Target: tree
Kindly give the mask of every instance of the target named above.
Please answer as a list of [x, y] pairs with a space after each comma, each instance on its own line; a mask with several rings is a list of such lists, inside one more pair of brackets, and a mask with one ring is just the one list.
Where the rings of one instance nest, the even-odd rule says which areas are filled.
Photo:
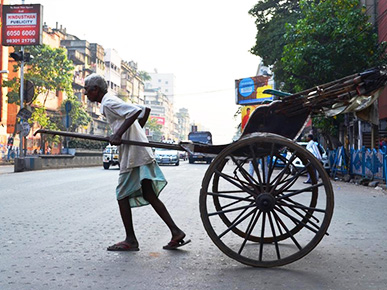
[[[75, 131], [78, 126], [87, 125], [90, 119], [81, 104], [73, 94], [72, 88], [73, 72], [72, 74], [73, 66], [71, 61], [67, 59], [66, 49], [62, 48], [52, 48], [47, 45], [41, 45], [39, 46], [25, 46], [25, 53], [29, 53], [35, 57], [29, 62], [28, 62], [25, 69], [24, 78], [33, 82], [34, 86], [34, 97], [29, 103], [33, 110], [29, 123], [36, 123], [40, 127], [53, 130], [57, 130], [63, 127], [62, 117], [64, 112], [63, 105], [59, 115], [58, 112], [47, 112], [45, 104], [48, 96], [50, 92], [61, 91], [65, 92], [73, 108], [71, 115], [73, 123], [71, 129]], [[3, 86], [10, 88], [7, 95], [9, 103], [15, 103], [20, 105], [20, 97], [19, 93], [20, 79], [16, 77], [12, 79], [3, 82]], [[57, 142], [60, 140], [57, 136], [49, 136], [47, 140]], [[20, 69], [20, 62], [13, 67], [15, 72]], [[43, 101], [39, 101], [38, 96], [43, 94]]]
[[151, 133], [152, 131], [152, 137], [153, 141], [158, 141], [158, 142], [162, 140], [162, 133], [161, 131], [162, 125], [158, 124], [156, 118], [153, 118], [148, 120], [145, 126], [145, 128], [148, 128]]
[[359, 7], [359, 0], [326, 0], [314, 3], [302, 0], [300, 4], [303, 17], [295, 25], [287, 24], [285, 38], [286, 44], [284, 48], [282, 60], [287, 91], [299, 91], [361, 71], [385, 61], [385, 45], [378, 45], [378, 39], [368, 18], [364, 7]]
[[249, 11], [249, 14], [256, 18], [255, 23], [257, 28], [256, 41], [255, 45], [250, 50], [252, 54], [260, 56], [266, 65], [273, 65], [282, 56], [283, 47], [285, 43], [283, 37], [285, 33], [285, 23], [295, 23], [299, 19], [301, 15], [298, 1], [287, 0], [283, 1], [273, 0], [259, 0], [257, 4]]
[[87, 113], [83, 107], [82, 103], [78, 101], [77, 97], [73, 96], [75, 95], [70, 95], [65, 102], [62, 103], [60, 109], [61, 114], [58, 119], [55, 119], [55, 123], [59, 125], [58, 126], [60, 130], [64, 130], [66, 129], [63, 120], [64, 120], [64, 116], [66, 116], [66, 108], [65, 110], [66, 103], [70, 103], [71, 105], [71, 109], [69, 113], [69, 116], [71, 121], [69, 125], [69, 131], [73, 132], [77, 130], [80, 126], [87, 126], [90, 122], [92, 119], [88, 113]]
[[147, 72], [143, 71], [138, 71], [138, 74], [141, 80], [143, 81], [147, 81], [151, 80], [151, 78], [149, 74]]
[[[301, 12], [305, 16], [294, 25], [288, 24], [286, 28], [285, 40], [287, 44], [285, 45], [282, 59], [286, 91], [300, 91], [358, 72], [385, 62], [385, 44], [378, 45], [378, 38], [372, 25], [368, 20], [365, 8], [360, 6], [358, 0], [325, 0], [311, 4], [307, 1], [300, 1]], [[343, 117], [329, 118], [316, 115], [313, 119], [313, 125], [320, 130], [327, 141], [332, 136], [336, 135], [339, 123], [343, 121]]]

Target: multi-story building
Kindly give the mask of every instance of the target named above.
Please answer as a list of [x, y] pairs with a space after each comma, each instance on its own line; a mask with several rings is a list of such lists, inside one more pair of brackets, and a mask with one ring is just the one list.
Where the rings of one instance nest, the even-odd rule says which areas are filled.
[[160, 89], [148, 89], [150, 90], [145, 89], [145, 105], [151, 108], [151, 112], [150, 117], [152, 119], [157, 119], [157, 123], [163, 126], [161, 130], [163, 135], [162, 140], [175, 140], [176, 138], [175, 127], [175, 123], [173, 111], [173, 107], [169, 100], [167, 96], [161, 93]]
[[124, 98], [135, 104], [145, 104], [144, 95], [144, 84], [137, 71], [137, 64], [131, 60], [130, 62], [122, 61], [121, 64], [121, 93]]
[[121, 64], [122, 60], [118, 53], [115, 49], [110, 48], [105, 50], [105, 55], [104, 59], [105, 63], [105, 78], [108, 84], [108, 92], [117, 95], [119, 94], [121, 86]]
[[160, 89], [161, 93], [168, 97], [169, 101], [172, 103], [174, 102], [175, 84], [175, 77], [173, 74], [169, 73], [158, 73], [157, 71], [153, 73], [149, 73], [151, 80], [145, 82], [145, 89]]
[[67, 33], [65, 29], [59, 28], [65, 35], [65, 39], [61, 41], [61, 45], [67, 49], [68, 53], [68, 59], [72, 61], [74, 66], [73, 89], [74, 94], [77, 96], [79, 101], [84, 104], [88, 113], [93, 117], [90, 126], [87, 128], [79, 128], [78, 130], [83, 133], [88, 133], [102, 135], [107, 135], [108, 126], [104, 117], [100, 113], [99, 109], [100, 105], [96, 103], [89, 102], [83, 91], [85, 78], [92, 73], [97, 73], [103, 76], [105, 71], [104, 54], [104, 50], [102, 46], [96, 43], [90, 43], [86, 40], [82, 40], [75, 36]]
[[178, 112], [176, 113], [177, 123], [178, 139], [181, 140], [187, 140], [189, 132], [191, 131], [190, 122], [190, 118], [189, 114], [188, 109], [184, 108], [180, 108]]

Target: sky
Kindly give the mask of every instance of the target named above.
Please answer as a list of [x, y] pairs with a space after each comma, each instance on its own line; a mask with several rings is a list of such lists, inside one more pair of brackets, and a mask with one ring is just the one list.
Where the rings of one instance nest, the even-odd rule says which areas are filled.
[[[110, 1], [90, 0], [43, 0], [31, 1], [25, 0], [24, 4], [43, 4], [43, 21], [50, 27], [55, 27], [57, 23], [66, 29], [68, 33], [90, 42], [102, 45], [105, 49], [114, 48], [124, 61], [136, 61], [139, 70], [148, 72], [171, 73], [175, 75], [176, 81], [175, 86], [174, 107], [176, 112], [183, 107], [189, 110], [191, 122], [199, 123], [206, 129], [212, 132], [214, 144], [225, 144], [231, 142], [241, 118], [235, 119], [234, 115], [238, 108], [235, 102], [235, 80], [255, 76], [260, 59], [248, 52], [255, 42], [256, 29], [253, 17], [247, 13], [258, 0], [225, 1], [221, 0], [198, 0], [194, 1], [174, 0], [114, 0]], [[9, 0], [8, 4], [22, 4], [22, 0]]]

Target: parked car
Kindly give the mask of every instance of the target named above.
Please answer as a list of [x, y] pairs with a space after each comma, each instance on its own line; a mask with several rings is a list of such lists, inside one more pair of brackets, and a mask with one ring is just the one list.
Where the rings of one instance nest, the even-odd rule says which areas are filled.
[[[187, 139], [195, 143], [198, 143], [210, 145], [212, 144], [212, 136], [211, 132], [207, 131], [197, 131], [193, 132], [190, 132]], [[200, 161], [200, 162], [204, 161], [208, 164], [212, 162], [213, 158], [207, 155], [200, 153], [196, 153], [194, 152], [193, 154], [189, 153], [188, 156], [189, 163], [192, 164], [196, 162], [196, 161]]]
[[161, 165], [162, 164], [173, 164], [176, 166], [180, 165], [179, 164], [179, 153], [177, 150], [173, 150], [158, 148], [156, 148], [154, 152], [157, 163]]
[[[322, 159], [321, 161], [324, 168], [328, 173], [330, 170], [330, 165], [328, 156], [326, 151], [322, 145], [321, 144], [317, 144], [319, 145], [317, 146], [320, 152]], [[304, 164], [302, 162], [299, 158], [297, 158], [293, 161], [293, 165], [297, 168], [299, 169], [304, 168]], [[297, 142], [297, 144], [303, 146], [305, 149], [308, 143], [309, 142]], [[291, 154], [288, 151], [287, 155], [287, 159], [289, 159]]]
[[118, 165], [119, 167], [119, 150], [117, 146], [111, 145], [107, 145], [103, 151], [103, 165], [104, 169], [109, 169], [110, 166]]

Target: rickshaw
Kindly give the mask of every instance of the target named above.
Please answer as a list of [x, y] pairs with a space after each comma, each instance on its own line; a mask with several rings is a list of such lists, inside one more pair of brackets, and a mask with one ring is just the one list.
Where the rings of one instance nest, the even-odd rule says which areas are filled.
[[[314, 249], [327, 233], [334, 209], [334, 194], [330, 178], [322, 165], [308, 150], [294, 142], [313, 113], [329, 116], [350, 112], [361, 113], [375, 101], [387, 83], [387, 74], [386, 67], [378, 67], [291, 95], [280, 94], [280, 99], [269, 104], [258, 107], [251, 116], [240, 139], [230, 144], [216, 145], [183, 142], [179, 144], [170, 144], [155, 142], [143, 143], [123, 139], [124, 144], [182, 150], [192, 153], [203, 153], [214, 158], [207, 170], [202, 181], [199, 200], [200, 216], [206, 232], [213, 242], [224, 254], [241, 263], [256, 267], [272, 267], [286, 265], [302, 258]], [[40, 129], [36, 133], [49, 134], [104, 141], [109, 141], [108, 137]], [[310, 174], [312, 184], [304, 184], [305, 174]], [[294, 165], [295, 158], [301, 160], [304, 166], [301, 168]]]

